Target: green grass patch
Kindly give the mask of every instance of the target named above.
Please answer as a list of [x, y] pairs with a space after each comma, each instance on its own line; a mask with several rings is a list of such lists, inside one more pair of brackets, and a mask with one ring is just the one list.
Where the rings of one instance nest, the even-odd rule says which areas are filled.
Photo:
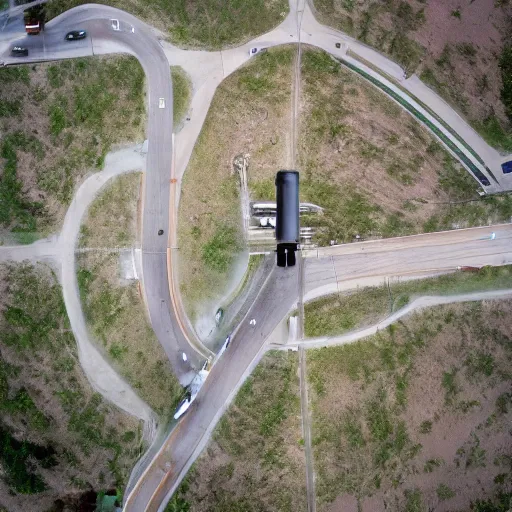
[[404, 512], [425, 512], [425, 506], [423, 500], [423, 496], [422, 492], [418, 489], [410, 490], [405, 491], [405, 505]]
[[16, 117], [20, 115], [22, 111], [22, 104], [20, 100], [16, 99], [11, 101], [2, 99], [0, 99], [0, 118], [5, 117]]
[[[414, 296], [459, 294], [498, 289], [504, 289], [512, 287], [512, 265], [497, 267], [484, 267], [476, 272], [459, 272], [431, 278], [400, 282], [390, 282], [389, 288], [385, 286], [379, 287], [369, 287], [344, 295], [340, 294], [332, 295], [311, 301], [305, 305], [305, 334], [310, 337], [332, 335], [341, 333], [375, 323], [388, 313], [402, 309]], [[483, 373], [491, 371], [492, 363], [488, 355], [483, 355], [477, 359], [476, 368], [471, 362], [467, 363], [473, 371]]]
[[237, 231], [234, 227], [226, 225], [220, 225], [215, 232], [212, 238], [203, 246], [202, 253], [202, 259], [207, 268], [223, 273], [226, 272], [232, 263], [234, 256], [240, 249], [240, 245]]
[[7, 67], [2, 67], [0, 70], [0, 84], [21, 83], [27, 86], [30, 82], [30, 74], [28, 66], [9, 66]]
[[443, 372], [441, 384], [445, 391], [445, 403], [450, 404], [454, 401], [453, 400], [461, 388], [457, 384], [456, 377], [458, 370], [457, 368], [452, 368], [450, 372]]
[[251, 199], [258, 201], [276, 201], [276, 188], [274, 179], [265, 179], [267, 180], [253, 181], [249, 181], [249, 186], [251, 194]]
[[192, 85], [189, 77], [182, 67], [178, 66], [171, 66], [171, 74], [173, 86], [173, 121], [175, 125], [177, 125], [182, 122], [189, 107], [190, 101], [191, 99]]
[[[468, 469], [484, 468], [493, 457], [483, 447], [491, 451], [491, 435], [498, 448], [492, 452], [502, 457], [504, 466], [509, 464], [500, 452], [507, 431], [504, 417], [497, 410], [509, 410], [509, 394], [500, 398], [493, 415], [493, 429], [483, 430], [490, 426], [463, 414], [475, 407], [485, 407], [499, 374], [503, 385], [510, 380], [508, 349], [506, 354], [499, 347], [507, 347], [510, 335], [508, 325], [497, 325], [492, 310], [499, 319], [509, 308], [509, 301], [493, 304], [491, 311], [489, 303], [442, 306], [433, 308], [398, 322], [368, 338], [351, 344], [308, 350], [307, 357], [313, 425], [312, 438], [315, 462], [317, 502], [323, 509], [343, 495], [352, 494], [363, 507], [365, 498], [386, 495], [399, 505], [399, 510], [426, 510], [423, 495], [410, 489], [404, 475], [425, 473], [423, 492], [447, 501], [453, 497], [451, 489], [439, 486], [439, 480], [426, 474], [446, 471], [445, 465], [457, 468], [457, 478], [462, 477]], [[433, 428], [433, 422], [443, 424], [449, 420], [463, 426], [471, 424], [472, 432], [457, 451], [453, 464], [438, 457], [434, 448], [446, 433]], [[452, 364], [458, 360], [464, 361], [481, 347], [494, 355], [492, 382], [483, 380], [474, 384], [472, 378]], [[480, 356], [470, 363], [477, 366], [479, 376], [488, 373], [489, 360]], [[493, 475], [481, 479], [485, 489], [493, 488]], [[463, 394], [471, 394], [472, 400], [456, 401]], [[428, 390], [417, 384], [428, 378]], [[442, 394], [456, 407], [446, 407]], [[427, 394], [427, 406], [423, 409], [422, 396]], [[438, 383], [431, 383], [433, 375], [439, 375]], [[431, 419], [426, 419], [427, 410], [431, 415]]]
[[510, 152], [512, 151], [512, 134], [509, 130], [507, 131], [503, 128], [502, 124], [496, 116], [490, 116], [481, 122], [472, 122], [473, 127], [484, 139], [487, 143], [494, 147], [503, 151]]
[[[0, 117], [16, 116], [20, 119], [15, 128], [9, 125], [0, 139], [0, 171], [4, 178], [0, 187], [0, 224], [16, 233], [20, 242], [31, 242], [36, 238], [57, 230], [77, 184], [89, 171], [103, 167], [105, 156], [113, 144], [143, 140], [145, 110], [144, 105], [144, 73], [138, 62], [132, 57], [82, 58], [51, 64], [36, 64], [30, 67], [1, 68], [0, 73]], [[30, 182], [32, 196], [40, 198], [37, 202], [24, 200], [23, 189]], [[22, 116], [26, 101], [30, 101], [30, 116]], [[21, 158], [19, 152], [30, 153], [34, 158]], [[31, 133], [35, 122], [39, 127], [37, 136]], [[38, 73], [37, 84], [30, 78]]]
[[43, 468], [47, 469], [51, 468], [57, 464], [54, 448], [42, 446], [26, 441], [18, 441], [6, 430], [0, 427], [0, 442], [2, 447], [2, 451], [0, 457], [5, 471], [6, 481], [10, 488], [15, 492], [22, 494], [36, 494], [48, 489], [42, 477], [33, 470], [31, 460], [36, 460]]
[[16, 233], [34, 233], [37, 229], [37, 217], [43, 207], [41, 203], [28, 200], [23, 191], [23, 184], [17, 176], [18, 156], [18, 151], [32, 154], [40, 160], [44, 155], [44, 149], [38, 139], [19, 130], [3, 137], [0, 142], [0, 157], [4, 159], [2, 178], [0, 182], [0, 224]]
[[500, 66], [502, 82], [501, 97], [509, 120], [512, 122], [512, 45], [507, 43], [502, 50], [499, 66]]
[[[100, 395], [94, 394], [80, 368], [75, 341], [71, 332], [59, 284], [54, 273], [45, 265], [20, 264], [1, 267], [2, 276], [7, 286], [0, 317], [0, 338], [2, 342], [2, 353], [0, 357], [0, 409], [2, 416], [0, 427], [1, 458], [5, 479], [11, 490], [19, 494], [35, 494], [44, 491], [53, 496], [56, 491], [52, 479], [46, 480], [38, 471], [34, 463], [52, 471], [52, 478], [59, 480], [69, 478], [69, 471], [91, 488], [101, 472], [106, 485], [123, 485], [133, 462], [136, 449], [140, 441], [139, 434], [124, 444], [129, 452], [121, 453], [121, 438], [128, 419], [106, 405]], [[90, 457], [98, 458], [93, 471], [84, 461]]]
[[390, 310], [388, 287], [379, 287], [366, 289], [349, 295], [328, 296], [309, 302], [305, 305], [305, 322], [304, 327], [306, 336], [311, 337], [336, 334], [348, 331], [374, 321], [385, 316]]

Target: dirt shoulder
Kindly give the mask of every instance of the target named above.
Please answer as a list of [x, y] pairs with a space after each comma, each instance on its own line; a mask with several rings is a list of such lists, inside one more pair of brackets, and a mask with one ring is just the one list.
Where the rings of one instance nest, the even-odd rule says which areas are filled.
[[512, 212], [512, 198], [508, 196], [479, 199], [477, 182], [449, 155], [426, 129], [382, 92], [332, 59], [324, 52], [310, 48], [303, 50], [302, 69], [302, 101], [299, 153], [301, 174], [301, 193], [304, 200], [312, 202], [324, 208], [324, 215], [308, 219], [312, 226], [318, 225], [317, 242], [326, 245], [333, 239], [346, 242], [351, 241], [358, 234], [363, 237], [386, 237], [480, 225], [495, 221], [507, 221]]
[[29, 510], [44, 512], [50, 509], [58, 502], [74, 509], [95, 501], [97, 492], [117, 488], [121, 494], [127, 481], [131, 467], [142, 450], [142, 424], [104, 401], [101, 396], [93, 391], [80, 366], [75, 341], [68, 322], [59, 284], [52, 269], [45, 265], [18, 264], [0, 266], [0, 372], [2, 416], [0, 430], [2, 441], [0, 492], [0, 505], [13, 512]]
[[238, 393], [233, 404], [225, 414], [213, 434], [213, 438], [188, 475], [166, 510], [185, 510], [186, 504], [195, 512], [204, 512], [235, 510], [297, 512], [307, 510], [305, 482], [304, 451], [302, 447], [297, 353], [272, 352], [265, 356]]
[[401, 321], [375, 336], [351, 345], [307, 352], [312, 405], [313, 439], [317, 484], [318, 510], [323, 511], [345, 510], [382, 511], [387, 509], [406, 510], [467, 510], [475, 501], [494, 497], [500, 492], [510, 492], [510, 446], [507, 426], [512, 410], [510, 391], [511, 377], [509, 370], [511, 326], [507, 319], [512, 304], [509, 300], [484, 302], [436, 307]]
[[501, 97], [502, 79], [500, 68], [500, 59], [512, 27], [510, 21], [512, 12], [510, 2], [481, 2], [450, 0], [433, 0], [426, 2], [419, 0], [393, 0], [386, 2], [371, 0], [356, 1], [352, 0], [315, 0], [316, 16], [324, 23], [344, 31], [384, 53], [404, 66], [410, 74], [415, 72], [474, 125], [489, 143], [502, 148], [512, 148], [512, 120], [508, 117]]
[[0, 102], [15, 103], [6, 110], [1, 110], [2, 134], [0, 138], [0, 166], [2, 178], [0, 186], [0, 236], [8, 242], [15, 240], [26, 243], [59, 230], [66, 210], [77, 186], [87, 174], [102, 168], [105, 156], [115, 145], [131, 142], [143, 142], [145, 134], [144, 73], [138, 62], [132, 57], [95, 57], [63, 61], [58, 63], [2, 68], [0, 72]]
[[148, 321], [139, 285], [133, 274], [134, 259], [137, 248], [137, 214], [140, 197], [141, 173], [133, 173], [114, 179], [100, 194], [90, 207], [81, 229], [78, 256], [78, 279], [83, 307], [92, 337], [112, 365], [153, 409], [165, 421], [173, 410], [183, 391], [172, 370], [169, 362]]

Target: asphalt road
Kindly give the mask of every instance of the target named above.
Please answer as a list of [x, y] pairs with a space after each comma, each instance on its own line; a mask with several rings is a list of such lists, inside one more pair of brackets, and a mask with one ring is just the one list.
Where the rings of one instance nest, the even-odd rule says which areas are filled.
[[[198, 366], [201, 358], [191, 350], [175, 316], [168, 286], [167, 265], [168, 233], [158, 237], [158, 229], [169, 230], [174, 218], [174, 207], [170, 207], [170, 180], [172, 176], [172, 89], [168, 62], [157, 40], [153, 37], [149, 28], [135, 18], [121, 11], [104, 6], [88, 5], [64, 14], [47, 24], [45, 35], [20, 38], [9, 42], [9, 46], [18, 43], [28, 47], [31, 55], [24, 59], [12, 59], [8, 48], [0, 46], [0, 60], [9, 63], [38, 61], [117, 52], [131, 53], [139, 59], [147, 76], [149, 105], [148, 124], [149, 149], [147, 164], [142, 250], [143, 254], [143, 280], [153, 327], [182, 383], [190, 378], [190, 366], [181, 359], [181, 352], [186, 351], [194, 366]], [[206, 443], [208, 436], [241, 383], [261, 354], [264, 341], [293, 305], [299, 294], [296, 271], [287, 269], [275, 269], [239, 330], [226, 354], [214, 368], [195, 402], [178, 427], [166, 441], [163, 448], [135, 491], [129, 498], [125, 510], [138, 511], [157, 510]], [[432, 246], [401, 240], [393, 247], [358, 244], [349, 248], [326, 250], [321, 259], [306, 261], [305, 291], [336, 289], [348, 282], [361, 284], [366, 279], [381, 279], [390, 273], [418, 272], [460, 265], [506, 261], [510, 243], [499, 233], [496, 241], [480, 240], [473, 237], [453, 244], [445, 238], [431, 239]], [[324, 29], [319, 38], [313, 37], [311, 42], [327, 48], [332, 53], [339, 33]], [[222, 52], [224, 76], [235, 69], [240, 60], [236, 50]], [[90, 37], [84, 41], [71, 43], [63, 41], [66, 31], [82, 27], [87, 29]], [[279, 28], [266, 38], [270, 45], [299, 40], [290, 31], [281, 33]], [[109, 18], [120, 20], [120, 31], [113, 31]], [[166, 109], [158, 109], [158, 98], [164, 98]], [[254, 328], [248, 325], [248, 317], [258, 321]], [[309, 16], [306, 5], [305, 16]]]
[[[172, 86], [169, 63], [158, 41], [147, 26], [129, 14], [107, 6], [89, 5], [68, 11], [48, 23], [44, 32], [36, 36], [24, 36], [13, 41], [0, 57], [6, 64], [33, 62], [119, 52], [133, 54], [142, 65], [147, 79], [148, 113], [147, 137], [149, 142], [146, 165], [142, 230], [142, 278], [147, 306], [153, 328], [169, 359], [177, 376], [182, 384], [187, 385], [193, 376], [192, 370], [200, 367], [203, 358], [191, 347], [177, 320], [171, 299], [167, 268], [167, 250], [169, 246], [170, 203], [173, 145], [173, 115]], [[65, 41], [63, 36], [71, 29], [85, 28], [89, 34], [85, 40], [72, 42]], [[29, 58], [12, 58], [9, 48], [16, 43], [29, 49]], [[119, 19], [119, 30], [113, 30], [111, 19]], [[158, 108], [161, 97], [165, 103], [165, 108]], [[182, 352], [187, 352], [187, 361], [182, 360]], [[157, 235], [160, 228], [164, 230], [164, 235]]]
[[[147, 511], [157, 511], [177, 486], [192, 463], [207, 443], [210, 434], [230, 401], [265, 349], [264, 342], [278, 323], [295, 307], [299, 294], [298, 265], [292, 269], [275, 268], [226, 352], [212, 371], [198, 397], [177, 427], [166, 441], [162, 449], [126, 504], [125, 511], [144, 510], [144, 503], [148, 504]], [[310, 251], [305, 262], [305, 300], [341, 289], [380, 283], [389, 275], [419, 275], [453, 270], [459, 265], [501, 265], [512, 261], [512, 223], [493, 227], [479, 228], [358, 243]], [[247, 322], [254, 317], [258, 322], [253, 330]], [[491, 232], [496, 232], [496, 238], [491, 240]]]
[[[241, 324], [225, 354], [213, 368], [195, 401], [166, 442], [143, 480], [143, 485], [138, 486], [125, 503], [124, 511], [157, 511], [167, 495], [171, 492], [206, 444], [209, 434], [223, 413], [231, 398], [235, 395], [245, 376], [249, 374], [267, 338], [296, 300], [298, 292], [298, 276], [295, 268], [275, 268], [271, 273], [249, 312]], [[254, 327], [249, 324], [249, 320], [254, 318], [257, 322]]]
[[[317, 296], [366, 285], [380, 284], [385, 277], [430, 274], [453, 270], [458, 266], [504, 265], [512, 262], [512, 223], [497, 226], [468, 229], [350, 244], [310, 251], [306, 251], [305, 286], [304, 300], [310, 300]], [[496, 238], [491, 240], [491, 232], [496, 233]]]

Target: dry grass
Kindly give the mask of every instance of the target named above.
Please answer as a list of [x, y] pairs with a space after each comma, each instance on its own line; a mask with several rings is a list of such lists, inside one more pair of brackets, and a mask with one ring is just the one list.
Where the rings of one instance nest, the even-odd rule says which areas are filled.
[[[25, 232], [25, 242], [58, 230], [75, 188], [87, 174], [101, 168], [106, 154], [115, 144], [144, 140], [145, 126], [144, 91], [144, 74], [138, 62], [132, 57], [96, 57], [63, 61], [58, 63], [33, 65], [29, 67], [5, 68], [0, 70], [0, 100], [20, 101], [20, 112], [0, 119], [2, 128], [1, 148], [4, 174], [14, 168], [12, 183], [4, 183], [0, 193], [9, 199], [10, 209], [0, 215], [3, 227]], [[19, 183], [21, 190], [14, 192]]]
[[139, 171], [116, 178], [108, 183], [91, 205], [82, 224], [79, 241], [79, 248], [99, 248], [133, 247], [137, 241], [137, 214], [139, 202], [140, 187], [142, 175]]
[[436, 0], [425, 2], [418, 0], [392, 0], [384, 3], [373, 0], [315, 0], [317, 15], [323, 22], [349, 33], [399, 62], [411, 73], [415, 71], [423, 80], [472, 122], [476, 123], [478, 129], [485, 134], [489, 133], [486, 120], [493, 120], [505, 130], [502, 136], [489, 141], [499, 146], [505, 143], [507, 130], [510, 145], [510, 123], [507, 119], [500, 94], [502, 84], [499, 67], [500, 55], [512, 28], [510, 23], [511, 9], [509, 2], [487, 2], [477, 5], [472, 2], [461, 2], [457, 0]]
[[[86, 492], [117, 487], [121, 494], [131, 468], [141, 449], [141, 427], [137, 421], [106, 402], [92, 389], [79, 364], [76, 343], [69, 326], [59, 284], [53, 271], [43, 264], [3, 265], [0, 269], [0, 338], [1, 342], [0, 373], [1, 390], [2, 476], [0, 483], [1, 504], [10, 511], [30, 510], [35, 512], [51, 510], [56, 498], [76, 509]], [[20, 442], [34, 443], [41, 448], [30, 456], [34, 449], [27, 444], [16, 449], [13, 441], [5, 441], [10, 436]], [[46, 490], [39, 492], [41, 481]]]
[[[288, 12], [288, 2], [284, 0], [212, 0], [205, 2], [194, 0], [175, 0], [171, 1], [161, 0], [101, 0], [99, 3], [113, 6], [129, 12], [164, 32], [169, 33], [171, 42], [180, 46], [211, 49], [219, 49], [249, 41], [256, 36], [267, 32], [282, 21]], [[48, 16], [53, 17], [70, 8], [87, 3], [87, 0], [50, 0], [46, 5]]]
[[379, 287], [369, 287], [347, 293], [331, 295], [314, 300], [305, 305], [305, 334], [312, 337], [338, 334], [377, 323], [381, 319], [405, 306], [414, 298], [427, 295], [452, 295], [499, 289], [507, 289], [512, 287], [512, 265], [506, 265], [497, 267], [484, 267], [477, 272], [455, 272], [437, 277], [406, 281], [390, 282], [386, 285]]
[[[487, 302], [437, 307], [399, 322], [380, 334], [354, 344], [333, 348], [308, 351], [309, 380], [312, 388], [313, 435], [319, 511], [337, 511], [342, 504], [352, 503], [346, 510], [356, 510], [358, 501], [363, 511], [400, 510], [424, 510], [427, 506], [442, 510], [468, 510], [471, 502], [493, 496], [500, 491], [510, 492], [510, 445], [507, 425], [512, 413], [510, 389], [512, 378], [510, 371], [512, 330], [509, 319], [512, 301], [485, 301]], [[415, 501], [419, 508], [409, 508]]]
[[[181, 388], [173, 372], [165, 353], [148, 322], [138, 283], [125, 281], [120, 275], [119, 262], [119, 253], [107, 253], [100, 250], [78, 254], [78, 276], [83, 305], [92, 334], [111, 362], [152, 408], [165, 419], [173, 409], [181, 393]], [[135, 173], [118, 178], [106, 187], [90, 207], [87, 218], [82, 227], [80, 246], [92, 248], [130, 247], [136, 240], [136, 216], [140, 184], [140, 173]]]
[[[304, 455], [302, 448], [297, 354], [274, 352], [266, 355], [240, 390], [234, 403], [222, 418], [209, 445], [197, 461], [169, 506], [169, 510], [187, 510], [183, 502], [188, 502], [192, 511], [200, 512], [254, 511], [258, 510], [288, 512], [306, 511]], [[175, 507], [180, 501], [183, 508]]]
[[309, 49], [303, 53], [302, 69], [303, 89], [300, 144], [301, 186], [303, 198], [324, 207], [326, 216], [313, 219], [321, 227], [317, 241], [324, 243], [331, 239], [349, 241], [357, 234], [364, 236], [393, 236], [482, 224], [499, 220], [507, 220], [512, 213], [511, 197], [493, 198], [480, 202], [476, 193], [478, 185], [441, 147], [421, 125], [382, 92], [339, 64], [322, 51]]
[[241, 228], [241, 211], [238, 176], [234, 174], [233, 161], [236, 156], [242, 154], [249, 155], [248, 176], [251, 184], [271, 179], [286, 159], [292, 60], [295, 48], [279, 48], [259, 55], [247, 65], [230, 76], [218, 88], [183, 180], [179, 214], [180, 284], [187, 311], [192, 318], [196, 315], [199, 305], [221, 295], [230, 276], [235, 255], [244, 246]]

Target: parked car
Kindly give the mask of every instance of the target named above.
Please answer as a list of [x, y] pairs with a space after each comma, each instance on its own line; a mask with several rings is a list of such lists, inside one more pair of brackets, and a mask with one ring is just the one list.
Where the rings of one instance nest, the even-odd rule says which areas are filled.
[[249, 55], [252, 56], [262, 52], [266, 51], [266, 48], [262, 47], [252, 47], [249, 52]]
[[11, 54], [14, 56], [28, 56], [29, 52], [28, 48], [20, 46], [14, 46], [12, 49]]
[[79, 30], [75, 31], [71, 31], [66, 34], [65, 39], [65, 40], [69, 41], [80, 40], [86, 38], [87, 34], [85, 30]]

